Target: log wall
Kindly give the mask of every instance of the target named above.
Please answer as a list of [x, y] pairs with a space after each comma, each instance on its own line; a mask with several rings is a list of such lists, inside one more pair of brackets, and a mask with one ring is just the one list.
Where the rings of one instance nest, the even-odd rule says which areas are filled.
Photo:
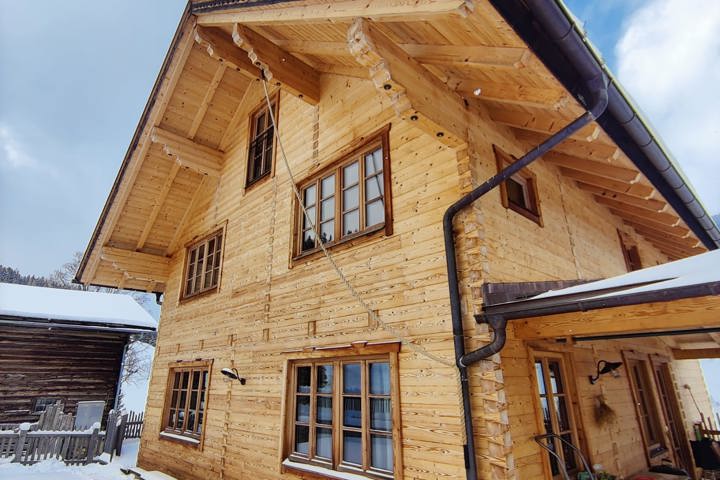
[[124, 348], [127, 341], [127, 335], [58, 329], [48, 329], [17, 327], [0, 327], [0, 423], [36, 422], [40, 414], [32, 414], [36, 399], [40, 397], [59, 397], [65, 405], [65, 412], [75, 414], [77, 401], [96, 401], [101, 400], [106, 402], [106, 414], [114, 405], [116, 391]]

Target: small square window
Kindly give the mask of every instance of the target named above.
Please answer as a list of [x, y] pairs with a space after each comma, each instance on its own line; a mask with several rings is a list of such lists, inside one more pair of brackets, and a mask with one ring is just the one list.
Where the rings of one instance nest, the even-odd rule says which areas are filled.
[[222, 258], [223, 236], [223, 231], [222, 229], [188, 247], [182, 296], [183, 299], [191, 297], [199, 294], [217, 289], [220, 277]]
[[[526, 168], [513, 175], [500, 185], [501, 200], [504, 207], [512, 210], [520, 214], [542, 226], [543, 224], [537, 192], [537, 184], [535, 176]], [[496, 146], [493, 146], [496, 158], [498, 173], [513, 163], [517, 160], [503, 151]]]
[[[248, 157], [246, 183], [247, 187], [270, 175], [273, 168], [275, 153], [275, 130], [266, 100], [263, 100], [261, 104], [256, 108], [250, 116], [250, 139], [248, 147]], [[270, 109], [271, 108], [276, 122], [278, 115], [279, 95], [275, 95], [271, 101]]]

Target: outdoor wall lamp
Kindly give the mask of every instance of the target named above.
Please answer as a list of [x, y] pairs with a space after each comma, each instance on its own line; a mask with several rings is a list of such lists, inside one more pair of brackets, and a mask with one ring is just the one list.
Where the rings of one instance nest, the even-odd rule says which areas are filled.
[[222, 367], [221, 372], [223, 375], [231, 380], [238, 380], [242, 386], [246, 384], [246, 379], [240, 377], [237, 369], [235, 368], [223, 368]]
[[591, 384], [595, 384], [600, 376], [608, 373], [612, 373], [614, 377], [618, 377], [619, 373], [615, 370], [622, 366], [623, 362], [609, 362], [604, 360], [600, 360], [597, 364], [597, 373], [594, 377], [590, 374], [589, 379]]

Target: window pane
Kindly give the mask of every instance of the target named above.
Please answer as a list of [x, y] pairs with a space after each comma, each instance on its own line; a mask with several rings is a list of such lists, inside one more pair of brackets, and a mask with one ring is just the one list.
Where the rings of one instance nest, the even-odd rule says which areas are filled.
[[541, 403], [541, 407], [543, 415], [543, 419], [546, 433], [553, 433], [553, 429], [552, 426], [548, 401], [547, 397], [541, 397], [540, 399]]
[[333, 365], [322, 365], [317, 367], [317, 393], [332, 393], [333, 385]]
[[316, 200], [316, 185], [313, 184], [305, 189], [304, 194], [304, 203], [306, 207], [314, 205]]
[[173, 388], [175, 389], [178, 389], [180, 385], [181, 373], [176, 371], [174, 380], [174, 384]]
[[360, 222], [358, 209], [343, 215], [343, 235], [349, 235], [355, 233], [359, 231], [359, 222]]
[[343, 425], [348, 427], [359, 428], [362, 426], [361, 397], [343, 397]]
[[202, 431], [203, 418], [203, 414], [201, 410], [198, 414], [198, 422], [196, 430], [196, 433], [200, 434]]
[[370, 394], [389, 395], [390, 393], [390, 371], [388, 363], [370, 363], [369, 367], [370, 381]]
[[362, 465], [362, 438], [360, 432], [344, 431], [343, 434], [343, 460], [347, 462]]
[[343, 168], [343, 187], [347, 187], [358, 183], [359, 164], [357, 161]]
[[295, 430], [295, 451], [307, 455], [309, 451], [309, 426], [296, 425]]
[[303, 366], [297, 368], [297, 391], [301, 393], [310, 393], [311, 373], [311, 366]]
[[189, 410], [188, 413], [188, 420], [186, 426], [186, 430], [191, 431], [195, 428], [195, 410]]
[[304, 219], [304, 224], [303, 228], [306, 229], [312, 228], [313, 225], [316, 220], [316, 212], [315, 207], [311, 207], [306, 209], [307, 214], [306, 215]]
[[185, 414], [184, 410], [179, 410], [177, 418], [176, 427], [178, 430], [182, 430], [184, 425], [184, 414]]
[[176, 411], [175, 409], [171, 409], [170, 412], [169, 422], [168, 426], [171, 428], [175, 428], [176, 422]]
[[179, 391], [175, 390], [172, 392], [172, 396], [170, 405], [175, 406], [177, 403], [178, 392]]
[[183, 389], [187, 389], [188, 388], [189, 380], [189, 372], [183, 372], [182, 375], [182, 387]]
[[[562, 446], [565, 461], [567, 469], [570, 470], [577, 468], [577, 463], [574, 450], [563, 441]], [[572, 438], [571, 434], [566, 434], [561, 437], [566, 441], [572, 443]]]
[[320, 225], [320, 239], [322, 243], [326, 243], [334, 241], [334, 234], [335, 222], [331, 220]]
[[557, 361], [549, 361], [548, 364], [551, 387], [553, 393], [564, 393], [564, 390], [562, 382], [560, 366]]
[[535, 364], [536, 377], [539, 391], [540, 395], [544, 395], [546, 393], [545, 388], [544, 377], [542, 365], [541, 361], [536, 361]]
[[378, 171], [382, 170], [383, 165], [382, 162], [382, 150], [378, 149], [372, 153], [365, 155], [365, 175], [368, 176]]
[[332, 397], [323, 397], [317, 396], [317, 406], [316, 419], [317, 423], [329, 425], [332, 424]]
[[313, 231], [309, 230], [303, 233], [303, 240], [302, 249], [303, 251], [308, 250], [315, 248], [315, 235]]
[[324, 428], [316, 428], [316, 455], [323, 458], [332, 459], [332, 430]]
[[365, 181], [365, 196], [366, 200], [370, 200], [382, 196], [384, 191], [383, 178], [383, 173], [378, 175], [370, 178]]
[[554, 400], [555, 405], [555, 409], [558, 421], [560, 431], [566, 431], [570, 429], [568, 414], [565, 397], [555, 397]]
[[197, 391], [192, 391], [192, 393], [190, 395], [190, 402], [189, 407], [194, 409], [197, 404], [198, 395]]
[[321, 221], [328, 220], [334, 218], [335, 214], [335, 201], [334, 197], [331, 197], [322, 201], [321, 206]]
[[359, 203], [359, 186], [355, 186], [343, 191], [343, 202], [342, 206], [344, 211], [351, 210], [358, 207]]
[[526, 209], [529, 209], [526, 198], [525, 193], [523, 186], [512, 178], [511, 178], [506, 181], [506, 187], [508, 199], [509, 202], [519, 206]]
[[310, 407], [310, 396], [298, 395], [296, 398], [296, 419], [298, 422], [309, 423]]
[[391, 431], [392, 427], [392, 413], [391, 400], [388, 398], [370, 398], [371, 418], [371, 429], [376, 430]]
[[382, 199], [369, 203], [366, 207], [366, 226], [368, 227], [384, 222], [384, 207]]
[[393, 467], [393, 453], [392, 438], [390, 437], [372, 434], [371, 437], [371, 465], [372, 467], [384, 470], [392, 471]]
[[335, 174], [325, 178], [321, 182], [321, 198], [327, 198], [332, 195], [334, 195], [335, 189]]
[[356, 363], [343, 364], [343, 393], [356, 394], [361, 393], [361, 364]]

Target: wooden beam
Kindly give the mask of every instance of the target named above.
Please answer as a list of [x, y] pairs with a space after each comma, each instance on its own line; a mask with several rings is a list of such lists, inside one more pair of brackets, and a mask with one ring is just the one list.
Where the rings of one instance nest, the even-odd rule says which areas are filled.
[[675, 236], [681, 238], [685, 238], [692, 235], [689, 229], [679, 224], [671, 227], [654, 221], [643, 216], [630, 214], [626, 212], [621, 212], [612, 208], [609, 209], [611, 213], [618, 216], [631, 223], [658, 230], [670, 232]]
[[220, 83], [221, 82], [226, 69], [226, 65], [221, 63], [217, 68], [215, 73], [210, 83], [203, 99], [193, 119], [193, 121], [187, 135], [188, 138], [193, 139], [195, 136], [204, 118], [208, 108]]
[[626, 212], [633, 215], [640, 216], [644, 216], [658, 223], [661, 223], [670, 226], [674, 226], [678, 224], [680, 220], [676, 215], [664, 212], [655, 212], [642, 208], [626, 204], [613, 199], [596, 195], [594, 197], [597, 202], [601, 204], [612, 208], [620, 212]]
[[320, 73], [337, 75], [358, 78], [366, 80], [370, 79], [370, 76], [366, 68], [354, 67], [342, 65], [330, 64], [316, 64], [315, 67]]
[[174, 255], [177, 244], [183, 231], [185, 226], [189, 219], [192, 211], [197, 203], [206, 184], [207, 177], [203, 176], [190, 201], [185, 208], [183, 216], [176, 226], [173, 236], [166, 250], [166, 255], [169, 256]]
[[[582, 172], [632, 184], [639, 182], [642, 177], [640, 172], [633, 169], [610, 164], [604, 162], [596, 161], [564, 154], [557, 152], [547, 152], [542, 158], [546, 161], [555, 165]], [[629, 193], [624, 190], [620, 193]]]
[[493, 122], [484, 108], [470, 105], [458, 94], [396, 44], [366, 19], [358, 18], [352, 24], [348, 31], [348, 48], [358, 63], [369, 69], [372, 80], [378, 90], [388, 97], [397, 115], [413, 122], [421, 129], [448, 145], [455, 147], [467, 141], [469, 128], [489, 141], [510, 152], [517, 150], [517, 143], [509, 131]]
[[154, 203], [153, 208], [147, 220], [137, 243], [136, 249], [139, 250], [143, 248], [151, 230], [167, 197], [172, 186], [175, 178], [181, 166], [179, 162], [174, 162], [170, 171]]
[[221, 167], [223, 160], [223, 153], [220, 151], [193, 141], [163, 129], [159, 127], [155, 127], [152, 131], [151, 138], [153, 142], [163, 145], [163, 149], [166, 154], [174, 159], [181, 167], [189, 169], [203, 175], [207, 175], [213, 177], [219, 177], [221, 173]]
[[691, 237], [685, 238], [674, 237], [667, 232], [659, 231], [629, 222], [625, 221], [623, 222], [633, 227], [636, 231], [638, 233], [649, 239], [681, 249], [686, 249], [691, 250], [696, 248], [700, 248], [700, 242]]
[[120, 249], [113, 247], [106, 246], [102, 248], [100, 255], [102, 260], [109, 263], [116, 270], [126, 273], [131, 277], [141, 276], [147, 279], [152, 279], [158, 283], [162, 283], [166, 282], [170, 273], [170, 259], [166, 257], [139, 252]]
[[720, 348], [705, 348], [701, 349], [672, 349], [673, 358], [677, 360], [706, 359], [709, 358], [720, 358]]
[[466, 0], [415, 0], [409, 4], [406, 0], [329, 0], [308, 5], [276, 5], [269, 9], [251, 9], [245, 8], [230, 12], [203, 13], [198, 11], [198, 24], [220, 26], [239, 22], [245, 24], [278, 25], [296, 23], [313, 23], [346, 22], [360, 17], [369, 18], [379, 21], [421, 21], [451, 14], [466, 16], [473, 10], [473, 2]]
[[554, 109], [559, 110], [571, 101], [569, 94], [563, 88], [554, 88], [538, 87], [513, 83], [506, 83], [488, 82], [481, 79], [451, 77], [448, 82], [449, 86], [467, 97], [481, 100], [485, 99], [500, 103], [506, 104]]
[[564, 176], [576, 181], [581, 182], [603, 188], [612, 191], [626, 194], [641, 198], [649, 198], [653, 196], [655, 191], [652, 186], [642, 183], [636, 183], [632, 184], [627, 182], [608, 178], [583, 171], [560, 167], [560, 171]]
[[233, 27], [232, 39], [236, 45], [246, 51], [251, 62], [263, 70], [266, 79], [276, 84], [280, 82], [280, 86], [311, 104], [316, 105], [320, 99], [320, 84], [319, 73], [309, 65], [292, 55], [261, 35], [245, 26], [236, 23]]
[[612, 190], [592, 185], [577, 180], [578, 187], [595, 195], [613, 199], [624, 204], [631, 205], [651, 211], [656, 212], [661, 212], [666, 210], [668, 206], [664, 201], [655, 199], [649, 199], [623, 193], [616, 192]]
[[[608, 162], [619, 158], [623, 155], [620, 149], [613, 145], [607, 144], [600, 142], [585, 142], [570, 138], [558, 145], [555, 149], [558, 152], [577, 157], [604, 162]], [[547, 135], [520, 129], [513, 129], [518, 139], [524, 141], [533, 146], [537, 145], [547, 139]]]
[[[501, 124], [525, 130], [551, 135], [555, 133], [567, 125], [571, 121], [564, 118], [558, 118], [554, 111], [544, 110], [539, 114], [505, 108], [489, 108], [492, 119]], [[596, 140], [600, 133], [600, 127], [595, 123], [590, 123], [569, 137], [579, 140], [591, 142]], [[636, 171], [635, 176], [640, 175]]]
[[200, 45], [205, 48], [209, 56], [235, 70], [254, 79], [260, 78], [261, 74], [260, 69], [240, 50], [233, 43], [229, 35], [224, 31], [220, 29], [202, 27], [198, 26], [195, 31], [194, 36], [195, 41]]
[[[115, 197], [96, 241], [95, 248], [102, 247], [108, 242], [123, 211], [128, 198], [147, 155], [151, 142], [149, 138], [151, 128], [160, 123], [187, 61], [194, 44], [194, 35], [195, 23], [192, 19], [183, 31], [167, 73], [160, 85], [155, 97], [155, 102], [151, 108], [145, 125], [134, 151], [130, 155]], [[99, 253], [92, 254], [81, 280], [86, 284], [92, 283], [101, 257]]]
[[520, 320], [510, 322], [513, 326], [516, 338], [523, 339], [559, 338], [569, 336], [581, 336], [676, 330], [720, 326], [720, 296], [706, 296], [679, 300], [568, 313]]

